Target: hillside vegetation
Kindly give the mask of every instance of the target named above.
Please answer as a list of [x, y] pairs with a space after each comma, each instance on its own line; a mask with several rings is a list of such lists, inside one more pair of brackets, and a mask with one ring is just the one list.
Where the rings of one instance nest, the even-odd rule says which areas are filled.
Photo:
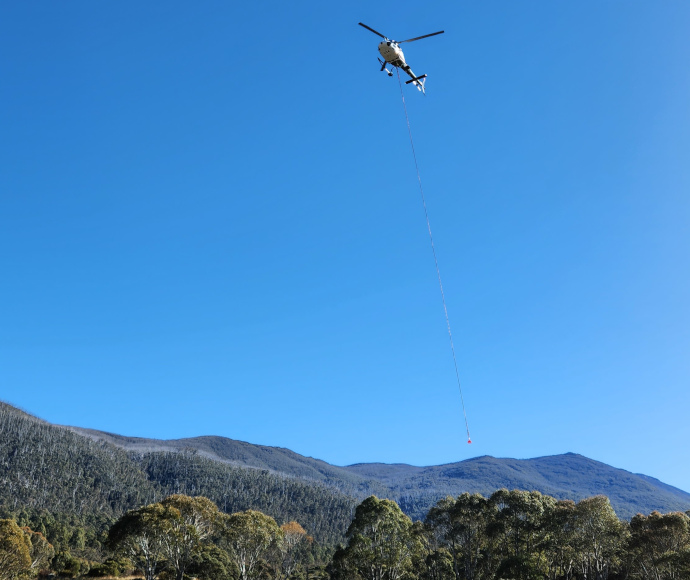
[[690, 510], [690, 495], [649, 477], [634, 474], [573, 454], [523, 460], [480, 457], [448, 465], [421, 467], [407, 465], [363, 464], [341, 467], [300, 455], [287, 449], [254, 445], [221, 437], [208, 436], [168, 441], [128, 437], [75, 427], [63, 427], [50, 424], [6, 404], [0, 404], [0, 508], [5, 511], [44, 510], [81, 517], [96, 514], [101, 518], [117, 518], [124, 512], [174, 493], [208, 496], [226, 513], [253, 508], [274, 517], [279, 523], [297, 520], [320, 542], [334, 542], [342, 538], [357, 502], [371, 495], [395, 500], [408, 516], [420, 520], [439, 499], [467, 492], [488, 495], [501, 488], [536, 491], [561, 499], [577, 500], [599, 494], [608, 496], [619, 517], [629, 518], [638, 513], [681, 511]]
[[[125, 437], [86, 429], [53, 425], [4, 403], [0, 406], [0, 552], [12, 555], [25, 578], [57, 572], [59, 577], [114, 576], [141, 570], [149, 580], [195, 577], [204, 580], [329, 578], [336, 579], [447, 580], [514, 577], [554, 579], [589, 578], [597, 569], [642, 580], [652, 565], [659, 570], [658, 578], [690, 578], [690, 499], [690, 495], [647, 476], [637, 475], [573, 454], [522, 460], [481, 457], [442, 466], [363, 464], [341, 467], [284, 450], [209, 436], [171, 441]], [[242, 575], [246, 542], [260, 542], [263, 551], [251, 575]], [[607, 538], [607, 546], [586, 544], [600, 537]], [[140, 550], [158, 546], [156, 554]], [[192, 543], [176, 545], [185, 537]]]
[[46, 512], [60, 514], [71, 521], [76, 517], [84, 521], [92, 517], [105, 522], [112, 521], [126, 511], [158, 500], [174, 493], [207, 496], [228, 513], [252, 508], [261, 510], [281, 523], [297, 519], [320, 543], [333, 543], [343, 537], [356, 504], [355, 499], [314, 481], [306, 481], [264, 470], [242, 468], [212, 460], [193, 451], [131, 453], [108, 442], [83, 436], [65, 428], [49, 424], [3, 403], [0, 407], [0, 513], [11, 514], [21, 511], [31, 514]]
[[485, 456], [440, 466], [420, 467], [400, 465], [368, 464], [353, 465], [348, 468], [363, 476], [376, 479], [390, 488], [390, 496], [398, 501], [405, 513], [421, 518], [433, 503], [448, 495], [455, 496], [465, 492], [489, 495], [499, 488], [516, 489], [527, 491], [536, 490], [559, 499], [578, 500], [595, 495], [607, 495], [619, 517], [630, 518], [639, 513], [684, 511], [690, 508], [690, 494], [649, 477], [627, 472], [573, 453], [523, 460]]
[[637, 513], [664, 512], [690, 509], [690, 494], [647, 476], [627, 472], [573, 453], [530, 459], [497, 458], [485, 456], [445, 465], [421, 467], [403, 464], [358, 464], [342, 467], [300, 455], [288, 449], [255, 445], [218, 436], [208, 436], [165, 441], [121, 436], [92, 430], [72, 427], [74, 431], [100, 442], [108, 442], [130, 451], [161, 451], [176, 452], [194, 450], [201, 456], [239, 467], [265, 470], [322, 484], [359, 500], [372, 495], [395, 500], [407, 515], [421, 520], [433, 504], [448, 495], [456, 496], [465, 492], [488, 495], [501, 488], [539, 491], [559, 499], [577, 500], [600, 494], [608, 496], [619, 517], [630, 518]]

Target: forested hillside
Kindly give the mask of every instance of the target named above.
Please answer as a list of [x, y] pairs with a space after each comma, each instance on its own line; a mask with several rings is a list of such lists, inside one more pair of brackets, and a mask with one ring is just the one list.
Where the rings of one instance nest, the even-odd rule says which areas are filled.
[[690, 495], [649, 477], [634, 474], [573, 454], [524, 460], [481, 457], [442, 466], [417, 467], [408, 465], [364, 464], [340, 467], [287, 450], [209, 436], [168, 441], [127, 437], [79, 428], [54, 426], [4, 403], [0, 407], [0, 506], [4, 511], [43, 510], [80, 517], [97, 514], [99, 518], [115, 518], [128, 510], [176, 493], [207, 496], [227, 513], [253, 508], [272, 516], [280, 523], [297, 519], [319, 542], [334, 542], [343, 537], [356, 502], [370, 495], [395, 500], [412, 519], [422, 519], [432, 505], [447, 495], [456, 496], [465, 492], [489, 495], [499, 488], [541, 491], [558, 499], [577, 500], [597, 494], [608, 495], [618, 515], [629, 519], [636, 513], [664, 512], [690, 509]]
[[110, 444], [97, 442], [40, 420], [5, 404], [0, 404], [0, 505], [11, 510], [22, 508], [81, 514], [93, 511], [114, 517], [126, 510], [154, 500], [157, 488], [130, 458], [127, 452]]
[[319, 484], [305, 482], [263, 470], [245, 469], [211, 460], [192, 452], [157, 452], [143, 455], [135, 459], [151, 481], [159, 485], [167, 494], [202, 495], [212, 500], [224, 513], [232, 513], [249, 509], [256, 509], [273, 517], [279, 522], [297, 521], [306, 528], [309, 533], [322, 542], [334, 544], [344, 536], [357, 503], [355, 499]]
[[[0, 538], [5, 555], [12, 553], [25, 578], [55, 573], [61, 578], [114, 576], [141, 571], [149, 580], [194, 577], [204, 580], [239, 579], [247, 541], [263, 545], [252, 576], [276, 580], [314, 578], [387, 578], [371, 571], [399, 569], [399, 579], [421, 580], [463, 578], [463, 566], [475, 566], [482, 578], [524, 577], [557, 580], [588, 577], [599, 567], [642, 580], [651, 565], [682, 578], [690, 577], [690, 539], [690, 495], [648, 477], [635, 475], [574, 454], [525, 460], [478, 458], [449, 465], [422, 467], [404, 465], [366, 464], [338, 467], [282, 449], [255, 446], [218, 437], [206, 437], [170, 442], [138, 439], [52, 425], [10, 406], [0, 403]], [[184, 560], [173, 547], [192, 531]], [[373, 490], [396, 501], [361, 496]], [[586, 544], [605, 536], [608, 547]], [[633, 510], [651, 514], [627, 518]], [[592, 550], [603, 555], [593, 563]], [[158, 569], [150, 568], [152, 553]], [[617, 514], [611, 504], [624, 507]]]
[[142, 454], [156, 452], [183, 452], [194, 450], [201, 456], [224, 463], [240, 467], [267, 470], [285, 475], [320, 483], [333, 487], [348, 495], [359, 498], [364, 498], [374, 494], [382, 496], [390, 493], [388, 487], [375, 479], [363, 476], [347, 467], [334, 466], [324, 461], [300, 455], [288, 449], [258, 445], [217, 436], [206, 436], [169, 440], [160, 440], [125, 436], [77, 427], [67, 427], [74, 432], [86, 436], [98, 442], [107, 442], [126, 450]]
[[208, 459], [193, 452], [172, 453], [168, 452], [130, 453], [105, 441], [95, 441], [64, 428], [52, 425], [5, 404], [0, 404], [0, 515], [24, 513], [29, 519], [47, 511], [65, 520], [110, 522], [126, 511], [155, 501], [174, 493], [208, 496], [224, 511], [231, 512], [252, 508], [258, 509], [281, 522], [296, 520], [320, 543], [333, 543], [343, 537], [356, 503], [355, 499], [313, 481], [305, 481], [264, 470], [246, 469]]
[[634, 474], [573, 453], [529, 459], [496, 458], [484, 456], [444, 465], [421, 467], [402, 464], [357, 464], [343, 467], [331, 465], [321, 460], [303, 456], [284, 448], [261, 446], [217, 436], [208, 436], [165, 441], [122, 436], [86, 429], [70, 427], [76, 432], [100, 442], [106, 441], [130, 451], [144, 452], [159, 451], [177, 452], [192, 449], [202, 456], [240, 467], [256, 468], [320, 483], [360, 500], [372, 494], [395, 500], [407, 515], [421, 520], [433, 504], [448, 495], [456, 496], [465, 492], [488, 495], [501, 488], [539, 491], [559, 499], [577, 500], [599, 494], [608, 496], [619, 517], [631, 518], [637, 513], [648, 513], [655, 510], [663, 512], [690, 509], [690, 494], [647, 476]]

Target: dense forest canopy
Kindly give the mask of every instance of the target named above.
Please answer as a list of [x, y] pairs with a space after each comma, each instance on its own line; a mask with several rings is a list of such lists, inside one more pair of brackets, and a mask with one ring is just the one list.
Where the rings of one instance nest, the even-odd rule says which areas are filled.
[[227, 515], [206, 497], [175, 494], [156, 502], [128, 511], [97, 535], [89, 535], [78, 522], [59, 523], [47, 513], [28, 515], [24, 511], [12, 518], [0, 519], [0, 580], [29, 579], [41, 575], [109, 577], [138, 573], [146, 580], [305, 580], [318, 578], [336, 580], [469, 580], [532, 579], [536, 580], [639, 579], [673, 580], [690, 579], [690, 512], [638, 514], [630, 522], [618, 519], [606, 496], [595, 496], [576, 503], [535, 492], [499, 490], [487, 498], [479, 494], [443, 498], [429, 512], [424, 521], [413, 522], [394, 501], [371, 496], [358, 505], [340, 546], [319, 544], [298, 521], [290, 521], [281, 525], [272, 517], [252, 508]]

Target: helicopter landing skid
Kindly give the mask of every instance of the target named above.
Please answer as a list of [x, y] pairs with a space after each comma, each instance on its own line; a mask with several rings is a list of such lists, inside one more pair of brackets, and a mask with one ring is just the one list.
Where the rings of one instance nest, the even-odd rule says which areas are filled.
[[381, 67], [380, 71], [382, 72], [385, 70], [387, 73], [389, 77], [392, 77], [393, 76], [393, 72], [385, 67], [387, 63], [379, 58], [378, 60], [381, 65]]

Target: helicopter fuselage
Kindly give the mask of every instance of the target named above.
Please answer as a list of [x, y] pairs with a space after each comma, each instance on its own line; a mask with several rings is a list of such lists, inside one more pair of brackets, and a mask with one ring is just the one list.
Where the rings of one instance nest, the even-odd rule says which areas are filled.
[[396, 67], [403, 67], [406, 65], [404, 55], [398, 44], [392, 41], [386, 40], [379, 43], [378, 49], [385, 61]]

